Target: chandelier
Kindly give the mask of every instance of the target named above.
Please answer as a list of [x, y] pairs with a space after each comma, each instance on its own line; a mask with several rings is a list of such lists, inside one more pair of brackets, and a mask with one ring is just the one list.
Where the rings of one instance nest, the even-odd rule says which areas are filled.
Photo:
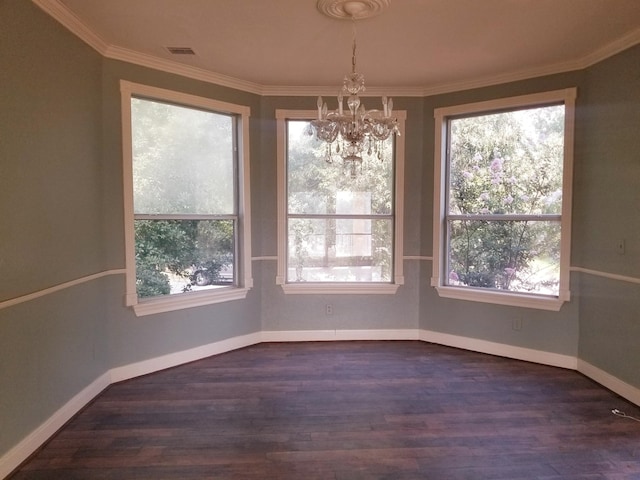
[[[393, 99], [382, 96], [382, 110], [366, 110], [358, 95], [365, 91], [364, 76], [356, 71], [356, 18], [364, 18], [364, 9], [372, 6], [365, 1], [349, 1], [331, 0], [331, 7], [334, 11], [323, 11], [329, 15], [340, 18], [351, 18], [353, 27], [352, 62], [352, 72], [345, 76], [342, 89], [338, 95], [338, 110], [329, 112], [326, 104], [320, 96], [317, 101], [318, 118], [310, 122], [309, 135], [315, 134], [318, 139], [325, 143], [325, 160], [329, 163], [333, 162], [334, 154], [342, 158], [344, 165], [349, 169], [351, 177], [355, 177], [358, 169], [362, 164], [364, 154], [374, 155], [380, 160], [384, 160], [384, 142], [393, 135], [399, 134], [398, 122], [393, 116]], [[322, 10], [321, 4], [328, 4], [327, 0], [319, 0], [318, 8]], [[344, 108], [345, 96], [348, 110]], [[335, 10], [337, 4], [341, 9]]]

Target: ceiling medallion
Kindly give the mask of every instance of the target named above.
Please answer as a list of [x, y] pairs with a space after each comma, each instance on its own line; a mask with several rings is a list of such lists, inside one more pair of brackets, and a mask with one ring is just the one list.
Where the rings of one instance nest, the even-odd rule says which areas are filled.
[[[364, 76], [356, 71], [356, 20], [369, 17], [380, 12], [382, 8], [389, 5], [389, 0], [362, 0], [356, 1], [334, 0], [318, 0], [318, 9], [333, 17], [350, 19], [353, 25], [352, 70], [344, 79], [342, 89], [338, 95], [338, 109], [330, 112], [326, 104], [320, 96], [317, 101], [318, 114], [316, 119], [311, 121], [307, 133], [325, 143], [325, 160], [329, 163], [333, 163], [334, 155], [342, 158], [344, 166], [348, 168], [352, 177], [356, 177], [357, 171], [362, 168], [363, 155], [375, 155], [383, 161], [384, 142], [391, 137], [400, 134], [397, 120], [393, 115], [393, 99], [382, 96], [382, 110], [366, 110], [358, 95], [365, 91]], [[345, 99], [348, 110], [343, 107]], [[338, 13], [333, 16], [329, 11]]]
[[332, 18], [350, 20], [358, 20], [372, 17], [381, 14], [390, 4], [390, 0], [317, 0], [317, 7], [320, 12]]

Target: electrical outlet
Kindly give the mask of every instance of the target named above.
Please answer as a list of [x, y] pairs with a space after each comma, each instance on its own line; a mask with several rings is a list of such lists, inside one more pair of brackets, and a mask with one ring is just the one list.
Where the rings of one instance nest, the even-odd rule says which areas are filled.
[[326, 304], [325, 309], [325, 314], [328, 315], [332, 315], [333, 313], [333, 308], [331, 304]]
[[624, 255], [625, 253], [625, 239], [622, 239], [618, 241], [616, 245], [616, 250], [619, 255]]
[[513, 330], [517, 331], [521, 331], [522, 329], [522, 318], [518, 317], [513, 319], [512, 326]]

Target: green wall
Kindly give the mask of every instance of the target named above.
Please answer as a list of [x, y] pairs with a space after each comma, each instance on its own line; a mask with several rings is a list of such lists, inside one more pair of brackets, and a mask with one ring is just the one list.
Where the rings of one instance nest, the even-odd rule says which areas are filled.
[[[119, 80], [124, 79], [250, 106], [259, 118], [259, 100], [257, 96], [105, 59], [30, 2], [22, 0], [3, 0], [0, 4], [0, 227], [0, 301], [16, 298], [91, 275], [124, 268], [121, 131]], [[260, 327], [260, 289], [253, 289], [245, 300], [138, 318], [124, 304], [124, 276], [119, 272], [0, 310], [0, 455], [4, 454], [109, 369], [258, 331]], [[259, 154], [259, 123], [251, 120], [251, 150]]]
[[[640, 46], [636, 46], [587, 69], [583, 105], [578, 133], [577, 153], [580, 159], [576, 172], [574, 209], [575, 213], [575, 265], [584, 268], [640, 279]], [[640, 285], [580, 273], [578, 277], [580, 282], [580, 313], [579, 358], [640, 389]], [[625, 239], [625, 254], [618, 254], [616, 246], [620, 239]]]
[[[261, 283], [262, 297], [261, 315], [263, 331], [318, 330], [415, 329], [419, 326], [419, 261], [407, 259], [404, 263], [405, 284], [400, 286], [396, 295], [285, 295], [281, 287], [275, 284], [276, 261], [263, 262]], [[260, 159], [262, 180], [260, 192], [263, 218], [258, 220], [262, 239], [260, 248], [264, 255], [276, 256], [277, 250], [277, 234], [276, 147], [275, 114], [277, 109], [315, 109], [316, 97], [264, 97], [262, 105], [262, 120], [265, 127], [262, 131], [261, 155]], [[422, 151], [423, 135], [422, 100], [418, 98], [394, 98], [394, 109], [407, 111], [405, 142], [405, 177], [404, 255], [420, 255], [420, 205], [424, 202], [421, 194], [420, 173], [423, 167]], [[372, 108], [377, 99], [364, 98], [365, 106]], [[332, 304], [333, 314], [329, 317], [325, 313], [325, 304]]]
[[[559, 312], [553, 312], [441, 298], [430, 285], [432, 263], [424, 263], [421, 275], [420, 327], [425, 330], [505, 344], [576, 357], [578, 349], [578, 318], [579, 304], [577, 300], [578, 283], [572, 280], [571, 289], [573, 300], [563, 305]], [[422, 255], [432, 255], [433, 235], [434, 136], [434, 109], [444, 107], [574, 87], [578, 88], [577, 114], [579, 118], [584, 72], [571, 72], [483, 88], [428, 97], [424, 100], [425, 136], [424, 164], [422, 172], [423, 194]], [[522, 325], [521, 329], [514, 329], [514, 321]], [[581, 161], [575, 157], [575, 162]]]
[[[28, 294], [105, 270], [105, 244], [102, 233], [103, 219], [101, 169], [101, 57], [32, 4], [21, 0], [0, 1], [0, 273], [0, 301]], [[104, 278], [0, 310], [0, 454], [4, 453], [108, 369], [106, 297], [102, 293]]]
[[[245, 300], [142, 317], [123, 306], [124, 275], [116, 273], [0, 310], [0, 456], [9, 450], [91, 382], [110, 369], [262, 330], [393, 329], [424, 329], [578, 357], [640, 389], [639, 318], [640, 286], [576, 272], [572, 273], [572, 301], [556, 313], [443, 299], [430, 286], [431, 262], [422, 260], [405, 260], [406, 283], [395, 296], [329, 296], [285, 295], [275, 284], [275, 261], [253, 261], [255, 287]], [[315, 98], [258, 96], [102, 57], [31, 3], [23, 0], [1, 0], [0, 5], [0, 272], [0, 302], [94, 274], [124, 268], [121, 138], [119, 79], [123, 79], [250, 106], [252, 226], [253, 256], [271, 257], [276, 255], [276, 155], [274, 110], [314, 107]], [[578, 87], [572, 265], [640, 278], [639, 183], [640, 47], [635, 47], [585, 70], [469, 91], [427, 97], [394, 99], [398, 109], [407, 110], [404, 254], [411, 256], [432, 256], [433, 143], [433, 108], [572, 86]], [[614, 252], [615, 242], [626, 238], [627, 252], [622, 257]], [[324, 315], [325, 302], [334, 305], [334, 316]], [[513, 319], [522, 321], [522, 331], [512, 329]]]
[[[245, 300], [182, 310], [150, 316], [136, 317], [132, 309], [123, 307], [124, 276], [110, 278], [112, 296], [109, 302], [109, 341], [110, 367], [116, 367], [196, 347], [260, 330], [260, 287], [252, 289]], [[259, 163], [260, 153], [259, 130], [260, 100], [258, 96], [223, 87], [137, 66], [129, 63], [105, 59], [103, 65], [102, 86], [103, 118], [103, 164], [102, 169], [104, 189], [104, 234], [108, 244], [107, 259], [111, 269], [124, 267], [121, 117], [120, 106], [120, 79], [247, 106], [251, 107], [250, 132], [251, 169]], [[259, 196], [252, 195], [252, 209], [260, 205]], [[259, 230], [254, 235], [252, 244], [259, 243]], [[254, 276], [260, 273], [258, 265]]]

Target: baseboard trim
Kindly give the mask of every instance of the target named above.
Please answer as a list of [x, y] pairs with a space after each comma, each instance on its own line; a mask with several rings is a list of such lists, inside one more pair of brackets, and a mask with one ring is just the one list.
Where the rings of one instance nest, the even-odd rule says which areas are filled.
[[419, 340], [419, 330], [415, 329], [380, 329], [376, 330], [320, 330], [298, 331], [262, 331], [262, 342], [288, 342], [323, 341], [343, 341], [366, 340]]
[[583, 360], [578, 359], [577, 364], [577, 370], [584, 375], [590, 378], [596, 382], [623, 397], [636, 405], [640, 406], [640, 389], [629, 384], [612, 375], [605, 371], [598, 368]]
[[260, 332], [257, 332], [237, 337], [234, 337], [202, 346], [166, 355], [111, 369], [110, 374], [111, 383], [115, 383], [180, 365], [230, 351], [256, 344], [262, 341]]
[[571, 356], [504, 344], [478, 339], [453, 335], [434, 331], [424, 330], [420, 330], [420, 340], [437, 344], [459, 348], [467, 350], [546, 365], [575, 370], [577, 369], [577, 359]]
[[362, 340], [418, 340], [493, 355], [569, 369], [576, 370], [635, 404], [640, 406], [640, 389], [626, 383], [612, 375], [584, 361], [570, 356], [433, 331], [418, 329], [379, 329], [377, 330], [321, 330], [299, 331], [263, 331], [235, 337], [206, 345], [111, 369], [99, 377], [70, 400], [41, 425], [0, 458], [0, 478], [5, 478], [47, 441], [50, 437], [108, 386], [113, 383], [133, 378], [226, 352], [265, 342], [292, 342]]
[[99, 377], [72, 398], [43, 423], [5, 454], [0, 459], [0, 478], [4, 478], [7, 476], [34, 453], [75, 415], [107, 387], [110, 385], [110, 375], [108, 371]]
[[256, 344], [262, 341], [260, 332], [254, 333], [228, 339], [187, 350], [111, 369], [99, 377], [70, 400], [41, 425], [0, 458], [0, 479], [4, 479], [39, 448], [68, 421], [107, 387], [111, 384], [180, 365], [193, 361]]

